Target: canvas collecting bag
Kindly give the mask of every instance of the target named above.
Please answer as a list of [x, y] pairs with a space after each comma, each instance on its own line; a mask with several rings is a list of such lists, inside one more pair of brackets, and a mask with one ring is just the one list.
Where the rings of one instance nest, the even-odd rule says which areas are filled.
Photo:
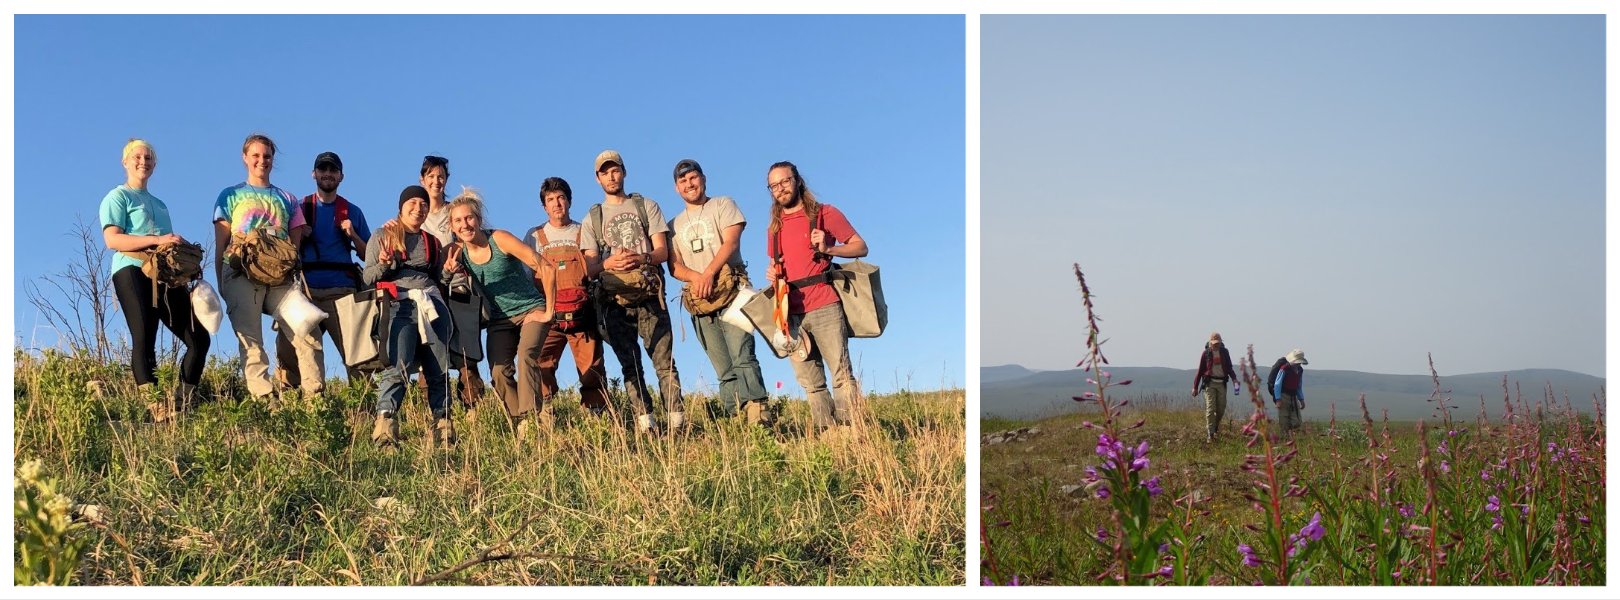
[[740, 289], [745, 286], [742, 276], [731, 267], [730, 263], [724, 263], [717, 274], [711, 298], [707, 299], [694, 298], [691, 293], [693, 287], [689, 285], [683, 288], [682, 297], [683, 304], [689, 313], [695, 316], [707, 316], [726, 309], [737, 296]]
[[632, 306], [655, 297], [662, 300], [662, 275], [656, 266], [648, 265], [628, 271], [617, 271], [603, 270], [599, 276], [602, 290], [621, 306]]
[[886, 327], [888, 319], [886, 303], [883, 294], [878, 266], [858, 259], [850, 262], [837, 265], [826, 273], [828, 283], [836, 290], [852, 336], [856, 338], [878, 338]]
[[238, 257], [241, 264], [241, 270], [251, 281], [268, 286], [278, 286], [284, 284], [296, 268], [299, 260], [297, 248], [288, 240], [275, 235], [268, 228], [262, 227], [245, 234], [234, 234], [230, 245], [227, 250], [227, 254]]
[[342, 332], [343, 355], [346, 366], [364, 369], [381, 368], [387, 360], [383, 345], [387, 335], [387, 310], [388, 294], [380, 290], [371, 289], [338, 298], [333, 302]]
[[136, 252], [121, 252], [126, 256], [141, 261], [141, 272], [153, 282], [153, 307], [157, 306], [159, 294], [157, 288], [159, 284], [171, 287], [180, 287], [202, 277], [202, 261], [204, 254], [201, 244], [191, 243], [171, 243], [160, 245], [149, 250]]

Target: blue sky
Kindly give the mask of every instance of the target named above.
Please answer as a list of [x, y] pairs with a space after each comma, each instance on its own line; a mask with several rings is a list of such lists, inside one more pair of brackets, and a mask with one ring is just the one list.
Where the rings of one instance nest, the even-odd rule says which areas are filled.
[[1253, 343], [1262, 364], [1300, 347], [1317, 368], [1424, 374], [1429, 351], [1442, 375], [1525, 368], [1558, 368], [1604, 374], [1605, 16], [1220, 16], [985, 16], [982, 21], [982, 363], [1070, 369], [1084, 352], [1082, 310], [1071, 263], [1086, 269], [1114, 364], [1193, 368], [1204, 339], [1217, 329], [1234, 349]]
[[[868, 260], [881, 266], [892, 322], [882, 339], [852, 341], [851, 352], [868, 391], [964, 385], [964, 253], [965, 217], [964, 21], [962, 16], [592, 17], [514, 16], [315, 16], [194, 17], [16, 16], [15, 91], [16, 191], [15, 221], [17, 248], [60, 248], [75, 216], [94, 223], [101, 196], [124, 180], [118, 150], [133, 135], [152, 141], [160, 161], [149, 188], [169, 205], [178, 233], [192, 240], [211, 240], [210, 211], [220, 189], [245, 179], [239, 148], [248, 132], [267, 132], [281, 148], [271, 182], [301, 196], [314, 192], [310, 169], [315, 154], [331, 149], [343, 156], [346, 179], [339, 192], [365, 209], [374, 226], [394, 213], [399, 189], [415, 182], [423, 154], [439, 154], [451, 160], [450, 192], [470, 184], [485, 193], [492, 225], [519, 233], [544, 219], [537, 192], [544, 177], [561, 175], [575, 190], [574, 218], [602, 199], [590, 163], [602, 148], [618, 149], [628, 165], [627, 188], [657, 200], [671, 218], [682, 206], [669, 173], [680, 158], [702, 162], [712, 195], [732, 195], [749, 220], [741, 248], [757, 279], [763, 279], [767, 166], [792, 159], [820, 198], [841, 208], [873, 248]], [[685, 387], [712, 390], [714, 374], [683, 313], [675, 312], [676, 359]], [[62, 269], [66, 261], [53, 252], [38, 260], [18, 254], [14, 278], [19, 294], [25, 281]], [[760, 348], [767, 386], [800, 395], [790, 367]], [[19, 295], [14, 311], [20, 345], [34, 341], [35, 311]], [[236, 342], [223, 332], [215, 337], [215, 352], [236, 353]], [[570, 358], [558, 375], [572, 385]], [[109, 329], [124, 332], [122, 316]]]

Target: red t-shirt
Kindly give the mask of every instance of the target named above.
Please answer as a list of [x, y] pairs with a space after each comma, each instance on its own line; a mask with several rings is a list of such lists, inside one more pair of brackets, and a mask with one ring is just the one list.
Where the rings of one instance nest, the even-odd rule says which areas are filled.
[[[768, 252], [774, 257], [773, 247], [779, 238], [782, 247], [781, 251], [787, 280], [791, 281], [823, 273], [828, 269], [831, 262], [827, 257], [816, 261], [810, 242], [811, 227], [804, 210], [782, 214], [782, 225], [778, 236], [772, 236], [768, 243]], [[836, 292], [829, 284], [820, 283], [800, 288], [789, 287], [789, 313], [794, 314], [805, 314], [827, 305], [840, 302]], [[823, 229], [830, 238], [829, 245], [846, 242], [857, 233], [843, 214], [833, 206], [821, 204], [818, 210], [818, 228]]]

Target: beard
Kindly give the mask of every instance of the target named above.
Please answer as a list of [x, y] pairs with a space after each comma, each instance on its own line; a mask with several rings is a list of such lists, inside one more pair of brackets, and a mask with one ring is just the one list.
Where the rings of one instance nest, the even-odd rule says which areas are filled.
[[328, 183], [324, 181], [317, 181], [317, 186], [318, 190], [324, 193], [335, 193], [339, 186], [339, 184], [335, 182]]

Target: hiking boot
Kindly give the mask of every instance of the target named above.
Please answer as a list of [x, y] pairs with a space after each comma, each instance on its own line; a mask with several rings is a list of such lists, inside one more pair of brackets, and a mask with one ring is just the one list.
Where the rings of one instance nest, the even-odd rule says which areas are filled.
[[196, 406], [196, 386], [189, 384], [179, 383], [169, 397], [169, 407], [172, 416], [177, 416], [186, 412]]
[[456, 445], [457, 438], [453, 421], [445, 416], [440, 416], [435, 421], [432, 429], [433, 441], [436, 447], [447, 449]]
[[380, 411], [376, 416], [372, 433], [371, 440], [380, 447], [389, 447], [397, 444], [399, 440], [399, 427], [397, 418], [393, 412], [385, 411]]
[[137, 389], [138, 395], [147, 400], [145, 405], [150, 414], [153, 423], [158, 424], [170, 421], [173, 415], [173, 397], [162, 393], [155, 384], [140, 384]]
[[745, 422], [752, 426], [769, 427], [771, 423], [770, 414], [766, 402], [757, 400], [747, 402], [744, 408]]
[[654, 416], [650, 413], [637, 416], [636, 421], [636, 431], [639, 433], [653, 433], [655, 427]]

